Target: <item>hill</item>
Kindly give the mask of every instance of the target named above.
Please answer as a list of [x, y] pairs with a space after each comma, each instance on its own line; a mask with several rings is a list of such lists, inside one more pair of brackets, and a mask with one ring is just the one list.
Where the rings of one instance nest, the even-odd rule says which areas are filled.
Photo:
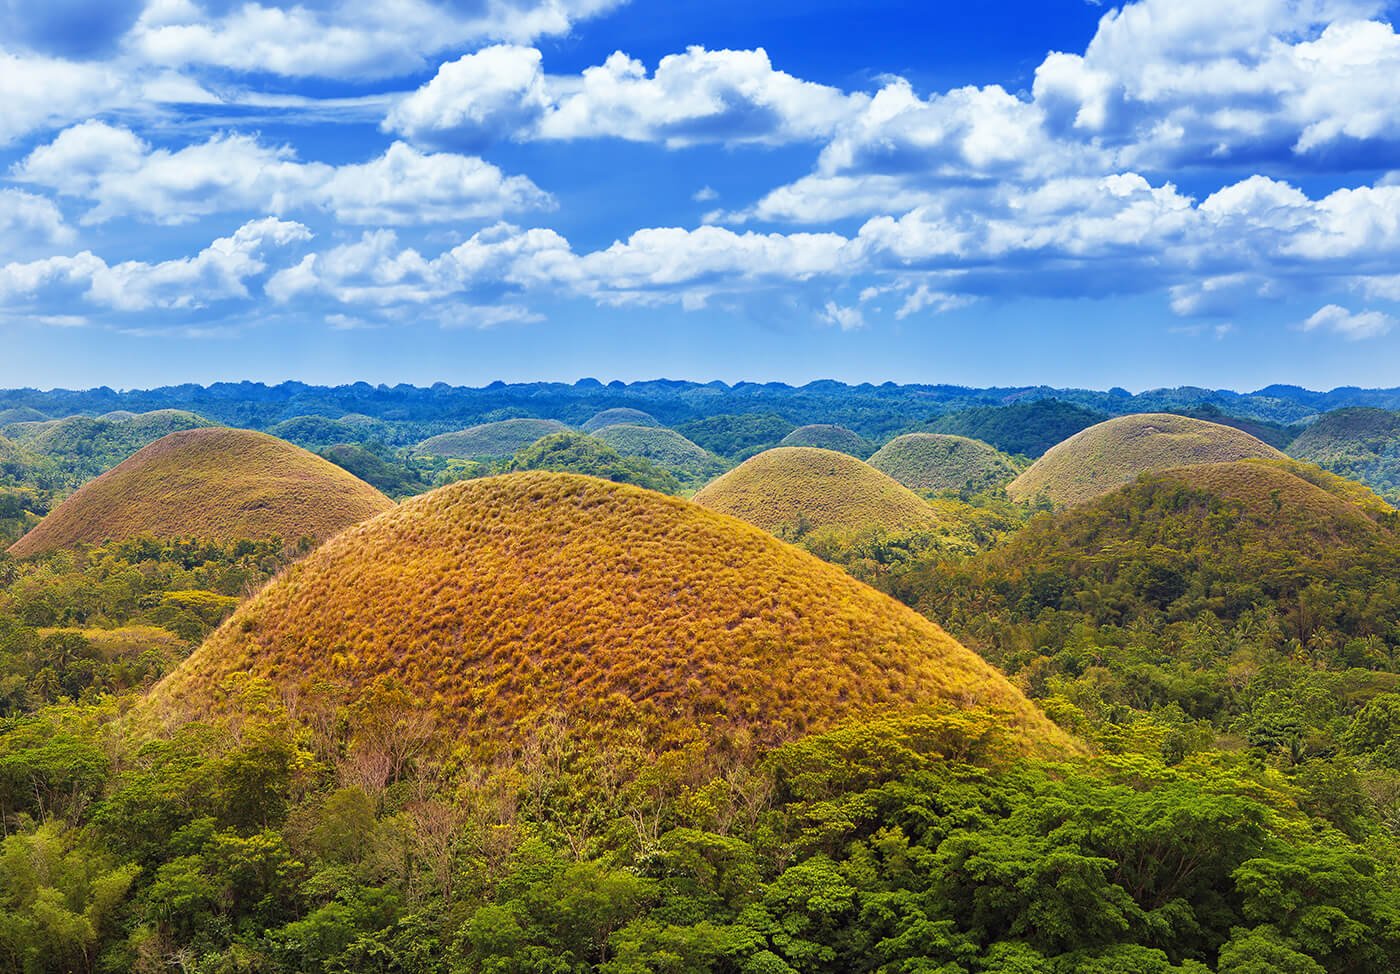
[[596, 414], [579, 428], [586, 433], [594, 433], [606, 427], [617, 425], [625, 425], [649, 427], [658, 427], [663, 426], [655, 417], [645, 411], [624, 407], [605, 409]]
[[695, 503], [740, 519], [787, 537], [817, 528], [908, 530], [939, 527], [941, 518], [929, 504], [889, 476], [844, 453], [807, 447], [781, 447], [759, 454], [705, 486], [695, 497]]
[[393, 440], [394, 429], [391, 424], [364, 415], [348, 414], [338, 419], [314, 415], [295, 417], [276, 424], [266, 430], [269, 434], [312, 450], [338, 445], [369, 442], [389, 443]]
[[541, 471], [579, 474], [619, 483], [625, 483], [669, 494], [680, 494], [683, 488], [676, 476], [668, 470], [642, 457], [625, 457], [601, 439], [578, 432], [569, 431], [549, 435], [517, 452], [506, 465], [507, 472]]
[[567, 431], [568, 426], [556, 420], [517, 418], [477, 425], [463, 430], [438, 435], [423, 441], [413, 448], [413, 453], [453, 459], [490, 460], [509, 458], [521, 449], [550, 434]]
[[1400, 502], [1400, 413], [1373, 408], [1347, 408], [1325, 413], [1300, 433], [1289, 446], [1288, 452], [1294, 457], [1311, 462], [1342, 476], [1365, 483], [1393, 502]]
[[229, 675], [243, 670], [290, 691], [323, 680], [343, 687], [349, 699], [380, 678], [390, 678], [426, 702], [444, 730], [483, 757], [509, 750], [539, 720], [561, 720], [577, 735], [604, 741], [641, 735], [645, 748], [664, 749], [694, 742], [716, 749], [737, 738], [771, 744], [860, 714], [937, 702], [1005, 708], [1013, 731], [1032, 743], [1061, 742], [1064, 737], [993, 669], [926, 620], [833, 568], [741, 522], [653, 492], [579, 476], [538, 472], [506, 475], [449, 485], [345, 532], [288, 570], [242, 608], [152, 693], [156, 710], [179, 718], [217, 707], [216, 687]]
[[392, 498], [398, 499], [424, 492], [429, 486], [413, 468], [360, 445], [340, 443], [317, 451], [321, 456]]
[[964, 436], [987, 443], [1006, 453], [1036, 457], [1076, 433], [1108, 418], [1105, 413], [1057, 399], [1038, 399], [1004, 406], [981, 406], [949, 413], [928, 422], [927, 431]]
[[599, 430], [595, 436], [623, 456], [641, 458], [674, 472], [684, 484], [699, 485], [719, 473], [726, 466], [719, 459], [674, 430], [630, 425], [612, 425]]
[[786, 447], [808, 447], [824, 449], [845, 453], [863, 459], [869, 456], [874, 449], [873, 444], [858, 434], [842, 426], [827, 424], [812, 424], [795, 428], [781, 440], [779, 445]]
[[738, 462], [778, 445], [781, 440], [796, 427], [778, 414], [723, 414], [696, 420], [676, 426], [677, 431], [716, 455]]
[[1032, 502], [1043, 498], [1059, 509], [1084, 503], [1136, 479], [1143, 473], [1208, 463], [1216, 463], [1251, 458], [1283, 459], [1285, 455], [1243, 431], [1214, 423], [1166, 413], [1148, 413], [1115, 418], [1088, 428], [1052, 448], [1006, 488], [1014, 500]]
[[143, 447], [172, 432], [212, 426], [209, 421], [193, 413], [174, 409], [164, 409], [141, 413], [114, 412], [100, 417], [76, 416], [38, 422], [13, 424], [5, 428], [19, 446], [40, 456], [49, 458], [73, 486], [101, 474]]
[[0, 409], [0, 428], [16, 423], [27, 422], [40, 422], [47, 421], [50, 417], [39, 411], [30, 407], [14, 407], [10, 408]]
[[166, 538], [198, 537], [219, 540], [282, 538], [290, 542], [305, 536], [321, 540], [352, 524], [394, 507], [386, 496], [328, 461], [267, 434], [224, 428], [204, 428], [173, 433], [153, 443], [76, 492], [8, 550], [18, 558], [77, 545], [149, 535]]
[[999, 489], [1016, 477], [1020, 469], [1012, 458], [985, 443], [965, 437], [947, 434], [911, 433], [895, 438], [870, 457], [869, 464], [910, 488], [921, 491], [962, 491], [979, 492]]

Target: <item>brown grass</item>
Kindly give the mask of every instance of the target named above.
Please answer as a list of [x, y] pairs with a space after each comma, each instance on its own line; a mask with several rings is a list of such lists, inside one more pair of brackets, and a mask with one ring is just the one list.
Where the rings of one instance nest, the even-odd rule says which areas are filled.
[[439, 722], [482, 756], [498, 753], [530, 722], [560, 715], [582, 734], [599, 741], [640, 730], [652, 748], [742, 740], [769, 744], [870, 712], [937, 702], [1000, 708], [1018, 740], [1060, 746], [1066, 738], [995, 670], [926, 619], [839, 571], [749, 525], [658, 493], [571, 474], [528, 472], [458, 483], [405, 502], [399, 509], [348, 530], [288, 570], [239, 611], [152, 694], [154, 711], [177, 720], [214, 708], [218, 689], [233, 673], [248, 672], [293, 693], [319, 680], [341, 685], [353, 696], [380, 677], [392, 678], [431, 706]]
[[1285, 459], [1284, 454], [1243, 431], [1223, 425], [1177, 415], [1156, 413], [1120, 417], [1089, 427], [1052, 448], [1006, 488], [1014, 500], [1032, 502], [1044, 497], [1058, 509], [1085, 503], [1133, 481], [1145, 473], [1201, 464], [1228, 462], [1250, 458]]
[[333, 464], [305, 450], [262, 433], [224, 428], [203, 428], [173, 433], [156, 441], [76, 492], [10, 548], [11, 555], [22, 557], [78, 545], [122, 540], [144, 534], [165, 538], [198, 537], [215, 540], [326, 538], [352, 524], [392, 508], [394, 503], [377, 490]]
[[937, 528], [942, 522], [935, 510], [909, 489], [860, 460], [836, 451], [804, 447], [779, 447], [757, 455], [710, 483], [695, 496], [695, 503], [739, 518], [775, 533], [788, 533], [799, 523], [812, 528], [839, 528], [859, 531], [876, 528], [899, 530]]

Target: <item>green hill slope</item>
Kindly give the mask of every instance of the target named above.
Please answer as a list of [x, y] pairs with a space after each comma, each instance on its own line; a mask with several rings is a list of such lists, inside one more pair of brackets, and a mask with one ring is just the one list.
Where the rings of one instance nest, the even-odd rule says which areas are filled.
[[617, 425], [624, 425], [650, 427], [659, 427], [663, 425], [652, 415], [644, 411], [625, 407], [618, 407], [604, 410], [596, 414], [579, 427], [584, 433], [594, 433], [606, 427]]
[[1020, 469], [1012, 458], [985, 443], [960, 436], [926, 433], [912, 433], [896, 437], [869, 458], [869, 464], [910, 488], [921, 491], [968, 491], [977, 492], [1000, 489], [1017, 476]]
[[436, 456], [450, 459], [489, 460], [504, 459], [512, 456], [519, 450], [550, 434], [567, 431], [565, 424], [554, 420], [518, 418], [477, 425], [464, 430], [434, 436], [418, 444], [413, 450], [415, 454]]
[[812, 424], [795, 428], [783, 438], [779, 445], [786, 447], [808, 447], [831, 450], [848, 454], [863, 459], [869, 456], [874, 448], [870, 442], [858, 434], [842, 426], [829, 424]]
[[1400, 413], [1371, 408], [1348, 408], [1325, 413], [1299, 434], [1290, 445], [1288, 451], [1294, 457], [1311, 462], [1340, 475], [1366, 484], [1393, 502], [1400, 502]]

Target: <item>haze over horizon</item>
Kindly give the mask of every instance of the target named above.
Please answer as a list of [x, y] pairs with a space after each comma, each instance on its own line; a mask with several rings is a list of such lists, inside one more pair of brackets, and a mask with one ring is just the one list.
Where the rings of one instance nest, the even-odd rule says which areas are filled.
[[1400, 328], [1400, 106], [1392, 95], [1400, 58], [1392, 5], [1368, 0], [1009, 1], [996, 5], [873, 3], [601, 0], [396, 0], [392, 3], [64, 0], [44, 6], [0, 2], [0, 331], [0, 387], [138, 387], [225, 380], [408, 383], [654, 378], [929, 383], [1147, 389], [1187, 384], [1244, 391], [1284, 382], [1312, 388], [1394, 386]]

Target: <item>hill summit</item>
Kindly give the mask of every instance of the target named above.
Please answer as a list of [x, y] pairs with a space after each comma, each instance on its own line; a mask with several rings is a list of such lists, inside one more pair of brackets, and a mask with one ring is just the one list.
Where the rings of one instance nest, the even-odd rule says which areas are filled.
[[149, 445], [73, 494], [9, 549], [12, 555], [23, 557], [81, 544], [123, 539], [145, 534], [171, 538], [192, 536], [222, 540], [310, 537], [321, 540], [352, 524], [394, 507], [391, 499], [325, 459], [269, 435], [248, 430], [208, 427], [172, 433]]
[[569, 430], [566, 425], [556, 420], [527, 418], [516, 418], [482, 424], [462, 430], [438, 435], [423, 441], [413, 448], [415, 453], [453, 459], [491, 460], [508, 458], [523, 448], [531, 445], [545, 436]]
[[1018, 467], [1011, 458], [985, 443], [964, 436], [932, 433], [910, 433], [895, 438], [870, 457], [869, 464], [913, 490], [940, 491], [968, 490], [977, 491], [1001, 488], [1018, 474]]
[[1149, 413], [1119, 417], [1091, 426], [1050, 449], [1006, 488], [1009, 495], [1017, 501], [1034, 501], [1042, 497], [1058, 508], [1079, 505], [1135, 480], [1144, 473], [1210, 463], [1218, 463], [1252, 458], [1285, 459], [1284, 454], [1253, 436], [1233, 427], [1173, 414]]
[[640, 731], [653, 749], [699, 742], [710, 748], [733, 736], [769, 744], [867, 712], [924, 704], [981, 705], [1005, 710], [1008, 729], [1024, 741], [1059, 743], [1064, 736], [994, 669], [923, 617], [818, 560], [744, 523], [658, 493], [571, 474], [528, 472], [451, 484], [345, 532], [288, 570], [248, 603], [152, 693], [156, 710], [177, 718], [212, 708], [224, 678], [244, 670], [289, 691], [324, 680], [344, 688], [350, 698], [378, 678], [388, 677], [429, 703], [443, 728], [483, 755], [501, 753], [536, 719], [563, 718], [575, 733], [599, 740]]
[[911, 490], [862, 461], [841, 452], [808, 447], [778, 447], [755, 456], [710, 483], [695, 496], [695, 502], [713, 510], [729, 514], [775, 533], [785, 533], [800, 525], [812, 528], [830, 527], [855, 530], [877, 528], [899, 530], [937, 527], [942, 521], [935, 510]]

